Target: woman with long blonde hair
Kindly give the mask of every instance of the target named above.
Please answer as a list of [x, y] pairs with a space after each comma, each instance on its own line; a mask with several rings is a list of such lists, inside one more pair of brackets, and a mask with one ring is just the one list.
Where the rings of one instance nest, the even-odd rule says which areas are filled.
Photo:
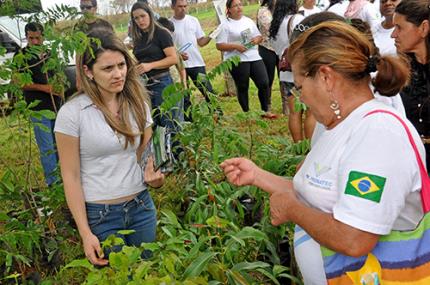
[[146, 185], [160, 187], [164, 181], [163, 174], [154, 171], [152, 159], [149, 159], [143, 172], [139, 164], [143, 152], [152, 134], [152, 119], [150, 113], [150, 106], [146, 91], [142, 86], [137, 75], [134, 62], [123, 43], [114, 34], [98, 35], [101, 44], [94, 43], [78, 58], [81, 67], [78, 71], [82, 80], [82, 91], [73, 97], [60, 110], [58, 114], [55, 129], [62, 176], [67, 203], [73, 216], [83, 243], [85, 255], [93, 265], [107, 265], [109, 251], [102, 252], [100, 242], [121, 230], [134, 230], [134, 233], [123, 237], [126, 245], [138, 246], [143, 242], [155, 241], [156, 213], [154, 205]]

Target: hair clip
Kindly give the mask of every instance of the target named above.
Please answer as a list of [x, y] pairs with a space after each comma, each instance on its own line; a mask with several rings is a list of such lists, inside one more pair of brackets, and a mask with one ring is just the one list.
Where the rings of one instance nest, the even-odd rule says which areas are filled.
[[311, 27], [301, 24], [299, 24], [295, 26], [294, 30], [298, 31], [303, 32], [310, 28]]

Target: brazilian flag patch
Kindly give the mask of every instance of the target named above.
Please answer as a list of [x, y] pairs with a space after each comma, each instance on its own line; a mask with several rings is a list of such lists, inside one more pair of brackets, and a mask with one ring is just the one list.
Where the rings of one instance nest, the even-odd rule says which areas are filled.
[[358, 197], [379, 203], [385, 186], [386, 178], [379, 176], [361, 172], [355, 171], [350, 171], [348, 181], [346, 186], [345, 193], [346, 194]]

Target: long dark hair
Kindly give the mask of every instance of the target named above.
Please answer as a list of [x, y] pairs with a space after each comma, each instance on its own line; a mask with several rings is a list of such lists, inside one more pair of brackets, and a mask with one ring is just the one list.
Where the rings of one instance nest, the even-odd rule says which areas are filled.
[[297, 13], [298, 9], [297, 5], [296, 0], [277, 0], [275, 5], [272, 22], [271, 23], [269, 31], [269, 37], [276, 40], [276, 36], [283, 21], [285, 17], [289, 15], [293, 15]]
[[[423, 21], [428, 20], [430, 23], [430, 9], [428, 0], [409, 0], [405, 1], [401, 1], [395, 9], [395, 12], [404, 16], [408, 22], [413, 23], [416, 27], [420, 26]], [[427, 55], [428, 63], [430, 60], [430, 31], [426, 39]]]
[[151, 42], [153, 39], [155, 31], [156, 26], [161, 27], [157, 22], [156, 20], [153, 12], [147, 3], [143, 2], [136, 2], [132, 7], [130, 12], [131, 18], [131, 31], [133, 43], [135, 47], [137, 43], [142, 37], [142, 32], [143, 32], [138, 26], [133, 18], [133, 12], [136, 10], [141, 9], [143, 10], [149, 15], [150, 19], [150, 24], [148, 28], [148, 36], [147, 43]]

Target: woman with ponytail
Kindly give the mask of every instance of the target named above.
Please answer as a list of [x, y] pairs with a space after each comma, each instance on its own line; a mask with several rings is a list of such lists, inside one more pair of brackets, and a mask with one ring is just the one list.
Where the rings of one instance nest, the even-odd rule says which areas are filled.
[[[355, 257], [366, 255], [375, 247], [381, 235], [389, 234], [393, 230], [411, 230], [415, 228], [423, 216], [420, 193], [421, 189], [420, 171], [415, 153], [404, 127], [395, 116], [401, 117], [396, 110], [376, 100], [370, 86], [372, 72], [377, 72], [372, 84], [381, 95], [393, 96], [408, 82], [409, 68], [407, 62], [397, 57], [376, 55], [374, 46], [365, 35], [346, 23], [335, 21], [328, 21], [309, 28], [289, 46], [288, 59], [292, 66], [296, 91], [304, 103], [310, 107], [317, 121], [325, 126], [326, 130], [313, 147], [299, 170], [292, 180], [277, 176], [261, 169], [248, 159], [234, 158], [224, 161], [221, 165], [229, 181], [237, 186], [254, 185], [270, 194], [270, 211], [273, 226], [291, 222], [297, 225], [295, 244], [296, 256], [305, 284], [326, 284], [320, 245], [344, 255]], [[405, 124], [411, 132], [411, 138], [417, 146], [419, 155], [424, 159], [425, 151], [418, 133], [410, 122], [404, 118]]]

